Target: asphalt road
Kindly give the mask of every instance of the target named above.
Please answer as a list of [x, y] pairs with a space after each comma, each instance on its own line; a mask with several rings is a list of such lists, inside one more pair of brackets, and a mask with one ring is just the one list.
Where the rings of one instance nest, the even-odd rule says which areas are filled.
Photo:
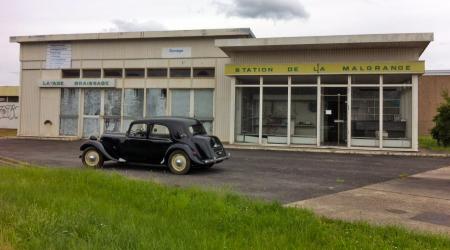
[[[224, 188], [255, 197], [270, 200], [276, 200], [283, 203], [292, 202], [334, 193], [405, 176], [450, 165], [450, 158], [435, 158], [392, 156], [375, 156], [322, 153], [311, 153], [247, 150], [229, 150], [232, 156], [230, 160], [221, 163], [208, 170], [198, 169], [191, 171], [189, 175], [181, 176], [174, 175], [164, 168], [141, 167], [135, 166], [121, 166], [114, 164], [107, 164], [104, 169], [108, 171], [116, 171], [127, 176], [179, 186], [198, 186], [212, 188]], [[8, 157], [50, 167], [58, 167], [81, 168], [79, 147], [83, 141], [73, 141], [75, 142], [13, 139], [1, 139], [0, 144], [0, 156]]]

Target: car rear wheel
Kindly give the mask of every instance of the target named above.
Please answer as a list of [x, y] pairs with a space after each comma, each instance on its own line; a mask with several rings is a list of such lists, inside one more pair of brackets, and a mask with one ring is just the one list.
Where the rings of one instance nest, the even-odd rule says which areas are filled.
[[171, 172], [175, 174], [182, 175], [187, 174], [189, 171], [191, 166], [189, 157], [188, 157], [186, 153], [180, 150], [176, 150], [170, 154], [168, 162], [168, 166]]
[[102, 153], [97, 150], [96, 148], [92, 147], [88, 147], [83, 151], [82, 158], [82, 162], [84, 167], [91, 168], [99, 168], [103, 166], [104, 160]]

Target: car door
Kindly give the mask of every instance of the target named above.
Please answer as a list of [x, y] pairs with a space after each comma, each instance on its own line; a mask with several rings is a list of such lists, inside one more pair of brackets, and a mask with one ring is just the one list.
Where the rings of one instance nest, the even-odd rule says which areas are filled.
[[153, 123], [155, 124], [151, 124], [151, 127], [149, 135], [149, 140], [151, 144], [151, 154], [148, 155], [150, 163], [155, 164], [160, 164], [162, 161], [168, 148], [172, 145], [173, 142], [171, 138], [170, 130], [166, 125], [158, 123]]
[[127, 136], [123, 144], [122, 157], [129, 162], [133, 162], [146, 163], [148, 158], [148, 154], [152, 152], [150, 150], [151, 142], [148, 140], [149, 126], [147, 123], [144, 122], [140, 123], [132, 123], [128, 132], [127, 131]]

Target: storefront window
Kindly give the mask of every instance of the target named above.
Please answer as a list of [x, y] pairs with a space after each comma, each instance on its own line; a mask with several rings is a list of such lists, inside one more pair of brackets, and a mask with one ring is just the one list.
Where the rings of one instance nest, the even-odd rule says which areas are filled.
[[72, 136], [76, 136], [78, 132], [78, 123], [79, 89], [61, 88], [60, 116], [60, 126], [59, 131], [60, 135]]
[[235, 142], [258, 143], [259, 132], [259, 107], [260, 89], [257, 87], [246, 87], [244, 88], [236, 88], [235, 111]]
[[172, 90], [172, 95], [171, 100], [172, 98], [171, 107], [171, 112], [173, 116], [177, 116], [188, 117], [190, 116], [190, 90], [184, 89], [177, 90], [179, 89], [175, 90]]
[[144, 95], [144, 89], [125, 89], [124, 92], [124, 97], [123, 116], [124, 114], [123, 121], [123, 130], [126, 131], [133, 120], [142, 119], [143, 115]]
[[147, 117], [164, 116], [166, 113], [166, 108], [167, 90], [165, 89], [146, 89], [147, 93], [146, 114]]
[[121, 110], [121, 99], [122, 91], [119, 89], [109, 89], [105, 90], [104, 113], [104, 131], [108, 133], [115, 133], [120, 132], [121, 118], [120, 120]]
[[380, 76], [378, 75], [352, 75], [351, 78], [351, 83], [355, 85], [364, 84], [373, 84], [378, 85], [380, 82]]
[[194, 92], [194, 117], [202, 122], [204, 127], [208, 134], [212, 134], [213, 111], [214, 106], [213, 97], [213, 90], [211, 89], [195, 89]]
[[287, 123], [288, 89], [283, 87], [284, 88], [274, 87], [264, 87], [263, 90], [263, 108], [262, 127], [262, 131], [263, 143], [276, 144], [287, 144]]
[[84, 89], [84, 104], [83, 133], [83, 137], [88, 137], [92, 135], [98, 136], [100, 132], [99, 129], [99, 119], [101, 104], [101, 89]]
[[291, 83], [292, 85], [301, 84], [317, 84], [317, 76], [292, 76], [291, 79]]
[[348, 76], [346, 75], [322, 75], [320, 79], [321, 79], [321, 84], [348, 84]]
[[379, 87], [352, 87], [352, 110], [351, 114], [352, 118], [351, 124], [352, 146], [362, 146], [375, 147], [379, 146]]
[[236, 76], [235, 85], [260, 85], [260, 77], [258, 76]]
[[266, 85], [287, 85], [288, 83], [288, 77], [286, 76], [263, 76], [263, 84]]
[[412, 118], [412, 92], [411, 87], [383, 87], [383, 147], [411, 147], [412, 123], [411, 116]]
[[291, 144], [316, 144], [316, 140], [317, 120], [317, 87], [295, 87], [291, 89], [291, 132], [290, 130], [291, 138]]

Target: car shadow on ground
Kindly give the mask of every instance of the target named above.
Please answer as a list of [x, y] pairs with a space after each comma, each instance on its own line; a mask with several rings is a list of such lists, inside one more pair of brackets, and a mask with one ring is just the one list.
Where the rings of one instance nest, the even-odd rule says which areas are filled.
[[[172, 174], [168, 168], [164, 166], [153, 166], [142, 164], [127, 164], [112, 162], [105, 162], [103, 166], [104, 170], [129, 170], [152, 173], [165, 174], [169, 174], [176, 175]], [[225, 173], [225, 169], [214, 166], [211, 168], [206, 169], [201, 167], [193, 166], [187, 175], [194, 175], [198, 176], [213, 175]]]

